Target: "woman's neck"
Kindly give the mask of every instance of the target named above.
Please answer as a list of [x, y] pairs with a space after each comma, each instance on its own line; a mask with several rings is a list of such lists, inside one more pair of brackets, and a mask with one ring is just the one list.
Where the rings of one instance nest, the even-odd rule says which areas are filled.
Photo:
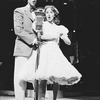
[[54, 22], [52, 21], [46, 21], [49, 22], [47, 23], [54, 24]]

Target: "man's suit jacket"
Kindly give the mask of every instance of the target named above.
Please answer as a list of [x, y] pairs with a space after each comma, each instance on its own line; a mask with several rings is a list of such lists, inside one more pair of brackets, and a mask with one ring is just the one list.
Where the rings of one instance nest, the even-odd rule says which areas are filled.
[[32, 43], [33, 41], [36, 37], [35, 33], [32, 31], [32, 25], [33, 21], [34, 21], [30, 12], [30, 8], [29, 10], [28, 5], [24, 6], [26, 7], [16, 8], [14, 11], [14, 31], [17, 37], [16, 36], [14, 51], [14, 56], [20, 56], [29, 57], [32, 51], [33, 47], [32, 48]]

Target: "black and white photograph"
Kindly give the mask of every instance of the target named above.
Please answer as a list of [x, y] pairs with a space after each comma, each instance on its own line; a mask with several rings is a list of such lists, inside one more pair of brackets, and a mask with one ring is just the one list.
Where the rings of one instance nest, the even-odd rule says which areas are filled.
[[0, 100], [100, 100], [100, 41], [100, 0], [0, 0], [0, 27], [1, 31], [0, 36]]

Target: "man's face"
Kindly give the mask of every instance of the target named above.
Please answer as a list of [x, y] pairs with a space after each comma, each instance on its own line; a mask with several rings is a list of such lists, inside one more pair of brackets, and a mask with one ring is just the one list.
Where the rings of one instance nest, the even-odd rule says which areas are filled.
[[38, 0], [28, 0], [28, 2], [31, 6], [35, 6], [35, 5], [37, 1]]

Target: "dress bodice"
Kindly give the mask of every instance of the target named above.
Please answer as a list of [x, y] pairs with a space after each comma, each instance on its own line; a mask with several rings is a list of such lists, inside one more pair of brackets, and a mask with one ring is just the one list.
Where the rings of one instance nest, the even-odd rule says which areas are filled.
[[[63, 39], [64, 41], [64, 39], [67, 40], [68, 40], [67, 36], [68, 38], [68, 32], [69, 32], [67, 28], [65, 26], [61, 25], [57, 25], [54, 23], [49, 23], [48, 21], [44, 21], [46, 22], [43, 22], [43, 29], [42, 27], [43, 31], [43, 36], [42, 34], [41, 39], [48, 40], [53, 40], [51, 39], [55, 40], [54, 39], [58, 42], [56, 43], [59, 43], [59, 38]], [[35, 23], [33, 23], [32, 27], [35, 31]]]
[[59, 42], [59, 38], [64, 35], [65, 36], [67, 36], [68, 30], [67, 28], [62, 25], [57, 25], [53, 23], [50, 23], [46, 21], [46, 22], [43, 23], [43, 35], [48, 37], [47, 38], [47, 40], [49, 36], [49, 39], [54, 39], [54, 37], [57, 41], [58, 42]]
[[48, 35], [51, 36], [55, 38], [59, 37], [58, 30], [57, 28], [59, 27], [55, 24], [53, 22], [52, 24], [48, 22], [44, 22], [43, 27], [43, 33], [44, 35]]

